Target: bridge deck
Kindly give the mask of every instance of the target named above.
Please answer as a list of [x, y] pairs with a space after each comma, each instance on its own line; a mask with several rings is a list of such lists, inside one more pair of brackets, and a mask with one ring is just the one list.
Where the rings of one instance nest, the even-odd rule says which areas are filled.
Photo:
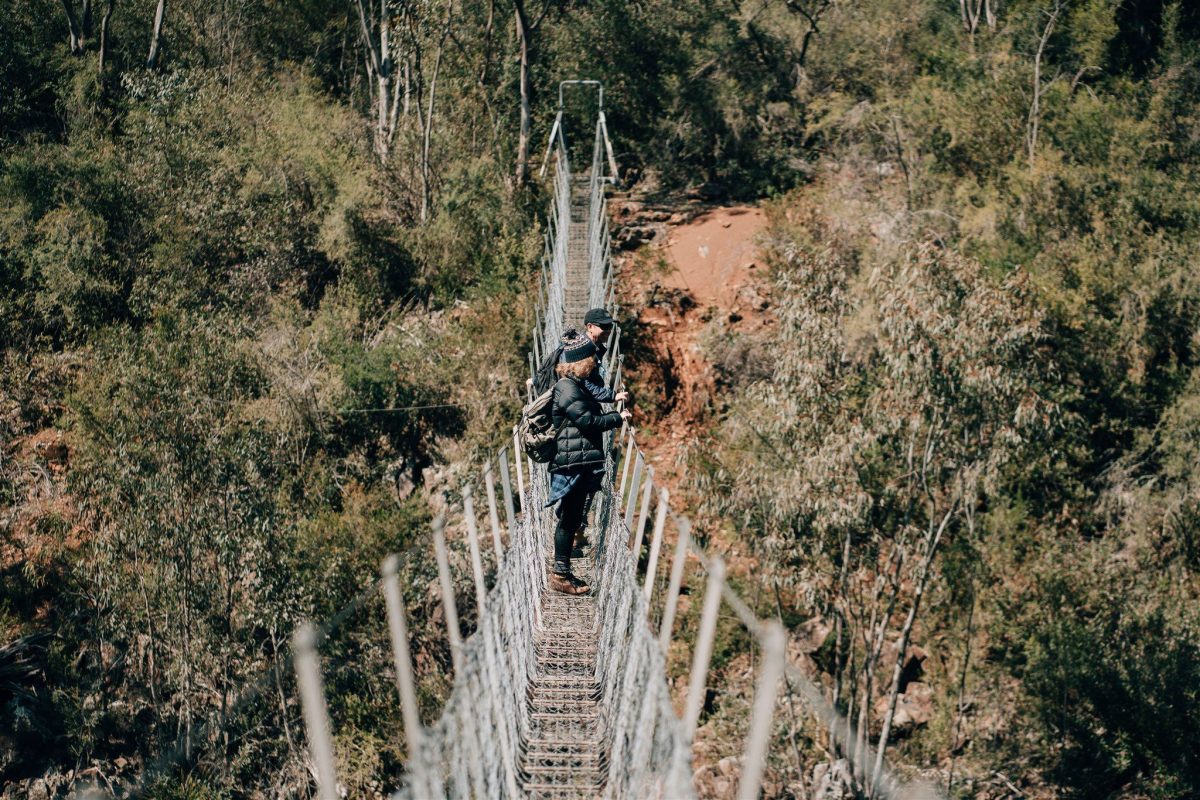
[[[600, 688], [596, 682], [598, 638], [594, 595], [574, 597], [549, 591], [542, 602], [542, 627], [536, 638], [536, 675], [532, 683], [527, 710], [533, 733], [523, 749], [521, 775], [525, 796], [542, 800], [570, 800], [596, 797], [602, 790], [608, 765], [604, 745], [604, 716], [599, 704]], [[590, 268], [588, 261], [589, 182], [586, 176], [573, 180], [564, 307], [564, 327], [582, 328], [582, 318], [587, 309]], [[590, 546], [585, 547], [572, 562], [576, 574], [595, 588]]]

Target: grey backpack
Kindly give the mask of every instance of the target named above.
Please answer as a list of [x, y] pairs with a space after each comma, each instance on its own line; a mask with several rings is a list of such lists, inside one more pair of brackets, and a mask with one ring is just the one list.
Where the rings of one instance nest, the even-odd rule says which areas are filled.
[[554, 388], [553, 383], [549, 389], [523, 407], [520, 422], [518, 423], [517, 438], [528, 457], [536, 463], [549, 463], [556, 453], [556, 431], [553, 424], [552, 415]]

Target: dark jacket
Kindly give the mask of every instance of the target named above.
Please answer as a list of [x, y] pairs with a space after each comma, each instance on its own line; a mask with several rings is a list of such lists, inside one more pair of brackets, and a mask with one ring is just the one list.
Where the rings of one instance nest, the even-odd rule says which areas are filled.
[[621, 427], [622, 417], [618, 412], [603, 412], [598, 401], [576, 379], [562, 378], [555, 384], [553, 397], [552, 420], [556, 432], [556, 452], [550, 467], [550, 472], [572, 472], [586, 465], [598, 465], [604, 463], [603, 432]]

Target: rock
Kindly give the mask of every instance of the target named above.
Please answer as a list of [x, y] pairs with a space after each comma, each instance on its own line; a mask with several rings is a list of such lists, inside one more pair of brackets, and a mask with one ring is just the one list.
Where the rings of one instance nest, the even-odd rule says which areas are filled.
[[396, 496], [398, 500], [402, 501], [410, 497], [415, 489], [415, 485], [408, 470], [403, 470], [395, 473], [395, 477], [393, 483]]
[[63, 466], [68, 462], [69, 452], [62, 435], [55, 432], [51, 438], [42, 438], [34, 443], [34, 451], [49, 464]]
[[795, 632], [793, 639], [802, 653], [809, 654], [817, 652], [824, 644], [832, 630], [832, 626], [821, 616], [817, 616], [801, 624]]
[[814, 766], [811, 783], [813, 791], [812, 796], [813, 800], [853, 800], [855, 795], [852, 788], [853, 782], [849, 765], [847, 759], [840, 759], [832, 763], [820, 763]]
[[638, 248], [643, 244], [654, 239], [656, 232], [654, 228], [649, 226], [626, 225], [617, 230], [613, 238], [614, 244], [618, 250], [630, 250]]
[[[923, 663], [928, 657], [928, 653], [921, 647], [910, 644], [906, 651], [902, 669], [900, 687], [903, 692], [909, 682], [919, 679], [923, 673]], [[886, 644], [882, 655], [882, 663], [886, 665], [889, 672], [894, 664], [898, 653], [899, 639], [890, 641]]]
[[[919, 682], [911, 682], [905, 691], [897, 696], [896, 710], [892, 724], [892, 730], [897, 736], [910, 734], [918, 727], [924, 726], [934, 717], [933, 688], [927, 684]], [[880, 719], [887, 712], [888, 698], [886, 694], [875, 701], [875, 713]]]
[[718, 798], [722, 800], [732, 800], [735, 796], [737, 784], [737, 779], [740, 774], [740, 766], [736, 764], [737, 758], [726, 758], [714, 765], [709, 765], [696, 770], [693, 777], [693, 784], [696, 788], [699, 796], [709, 798]]
[[759, 293], [756, 288], [750, 285], [745, 285], [738, 291], [737, 296], [738, 301], [750, 308], [757, 311], [764, 311], [770, 306], [770, 302]]
[[49, 800], [50, 796], [47, 782], [40, 778], [33, 781], [29, 789], [28, 800]]
[[615, 204], [614, 213], [615, 218], [622, 220], [636, 215], [640, 213], [643, 207], [642, 203], [634, 201], [627, 201]]
[[817, 680], [820, 673], [820, 669], [816, 662], [808, 655], [795, 648], [793, 644], [789, 644], [787, 656], [789, 662], [796, 667], [807, 677], [813, 680]]
[[396, 500], [401, 502], [411, 496], [416, 487], [412, 474], [411, 468], [407, 460], [402, 457], [390, 463], [385, 470], [385, 476], [389, 481]]

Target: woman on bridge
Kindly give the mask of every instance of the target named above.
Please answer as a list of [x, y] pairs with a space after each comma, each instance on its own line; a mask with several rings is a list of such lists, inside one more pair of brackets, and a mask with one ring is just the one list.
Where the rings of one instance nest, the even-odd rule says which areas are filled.
[[588, 592], [588, 586], [572, 573], [570, 561], [576, 535], [585, 523], [593, 496], [600, 487], [605, 468], [603, 433], [621, 426], [623, 420], [629, 418], [629, 411], [603, 413], [600, 404], [583, 385], [596, 368], [596, 347], [589, 337], [573, 332], [563, 343], [563, 354], [555, 370], [559, 378], [554, 388], [552, 418], [556, 436], [556, 453], [550, 464], [551, 482], [549, 505], [560, 503], [556, 513], [559, 519], [555, 534], [555, 559], [550, 581], [551, 589], [578, 596]]

